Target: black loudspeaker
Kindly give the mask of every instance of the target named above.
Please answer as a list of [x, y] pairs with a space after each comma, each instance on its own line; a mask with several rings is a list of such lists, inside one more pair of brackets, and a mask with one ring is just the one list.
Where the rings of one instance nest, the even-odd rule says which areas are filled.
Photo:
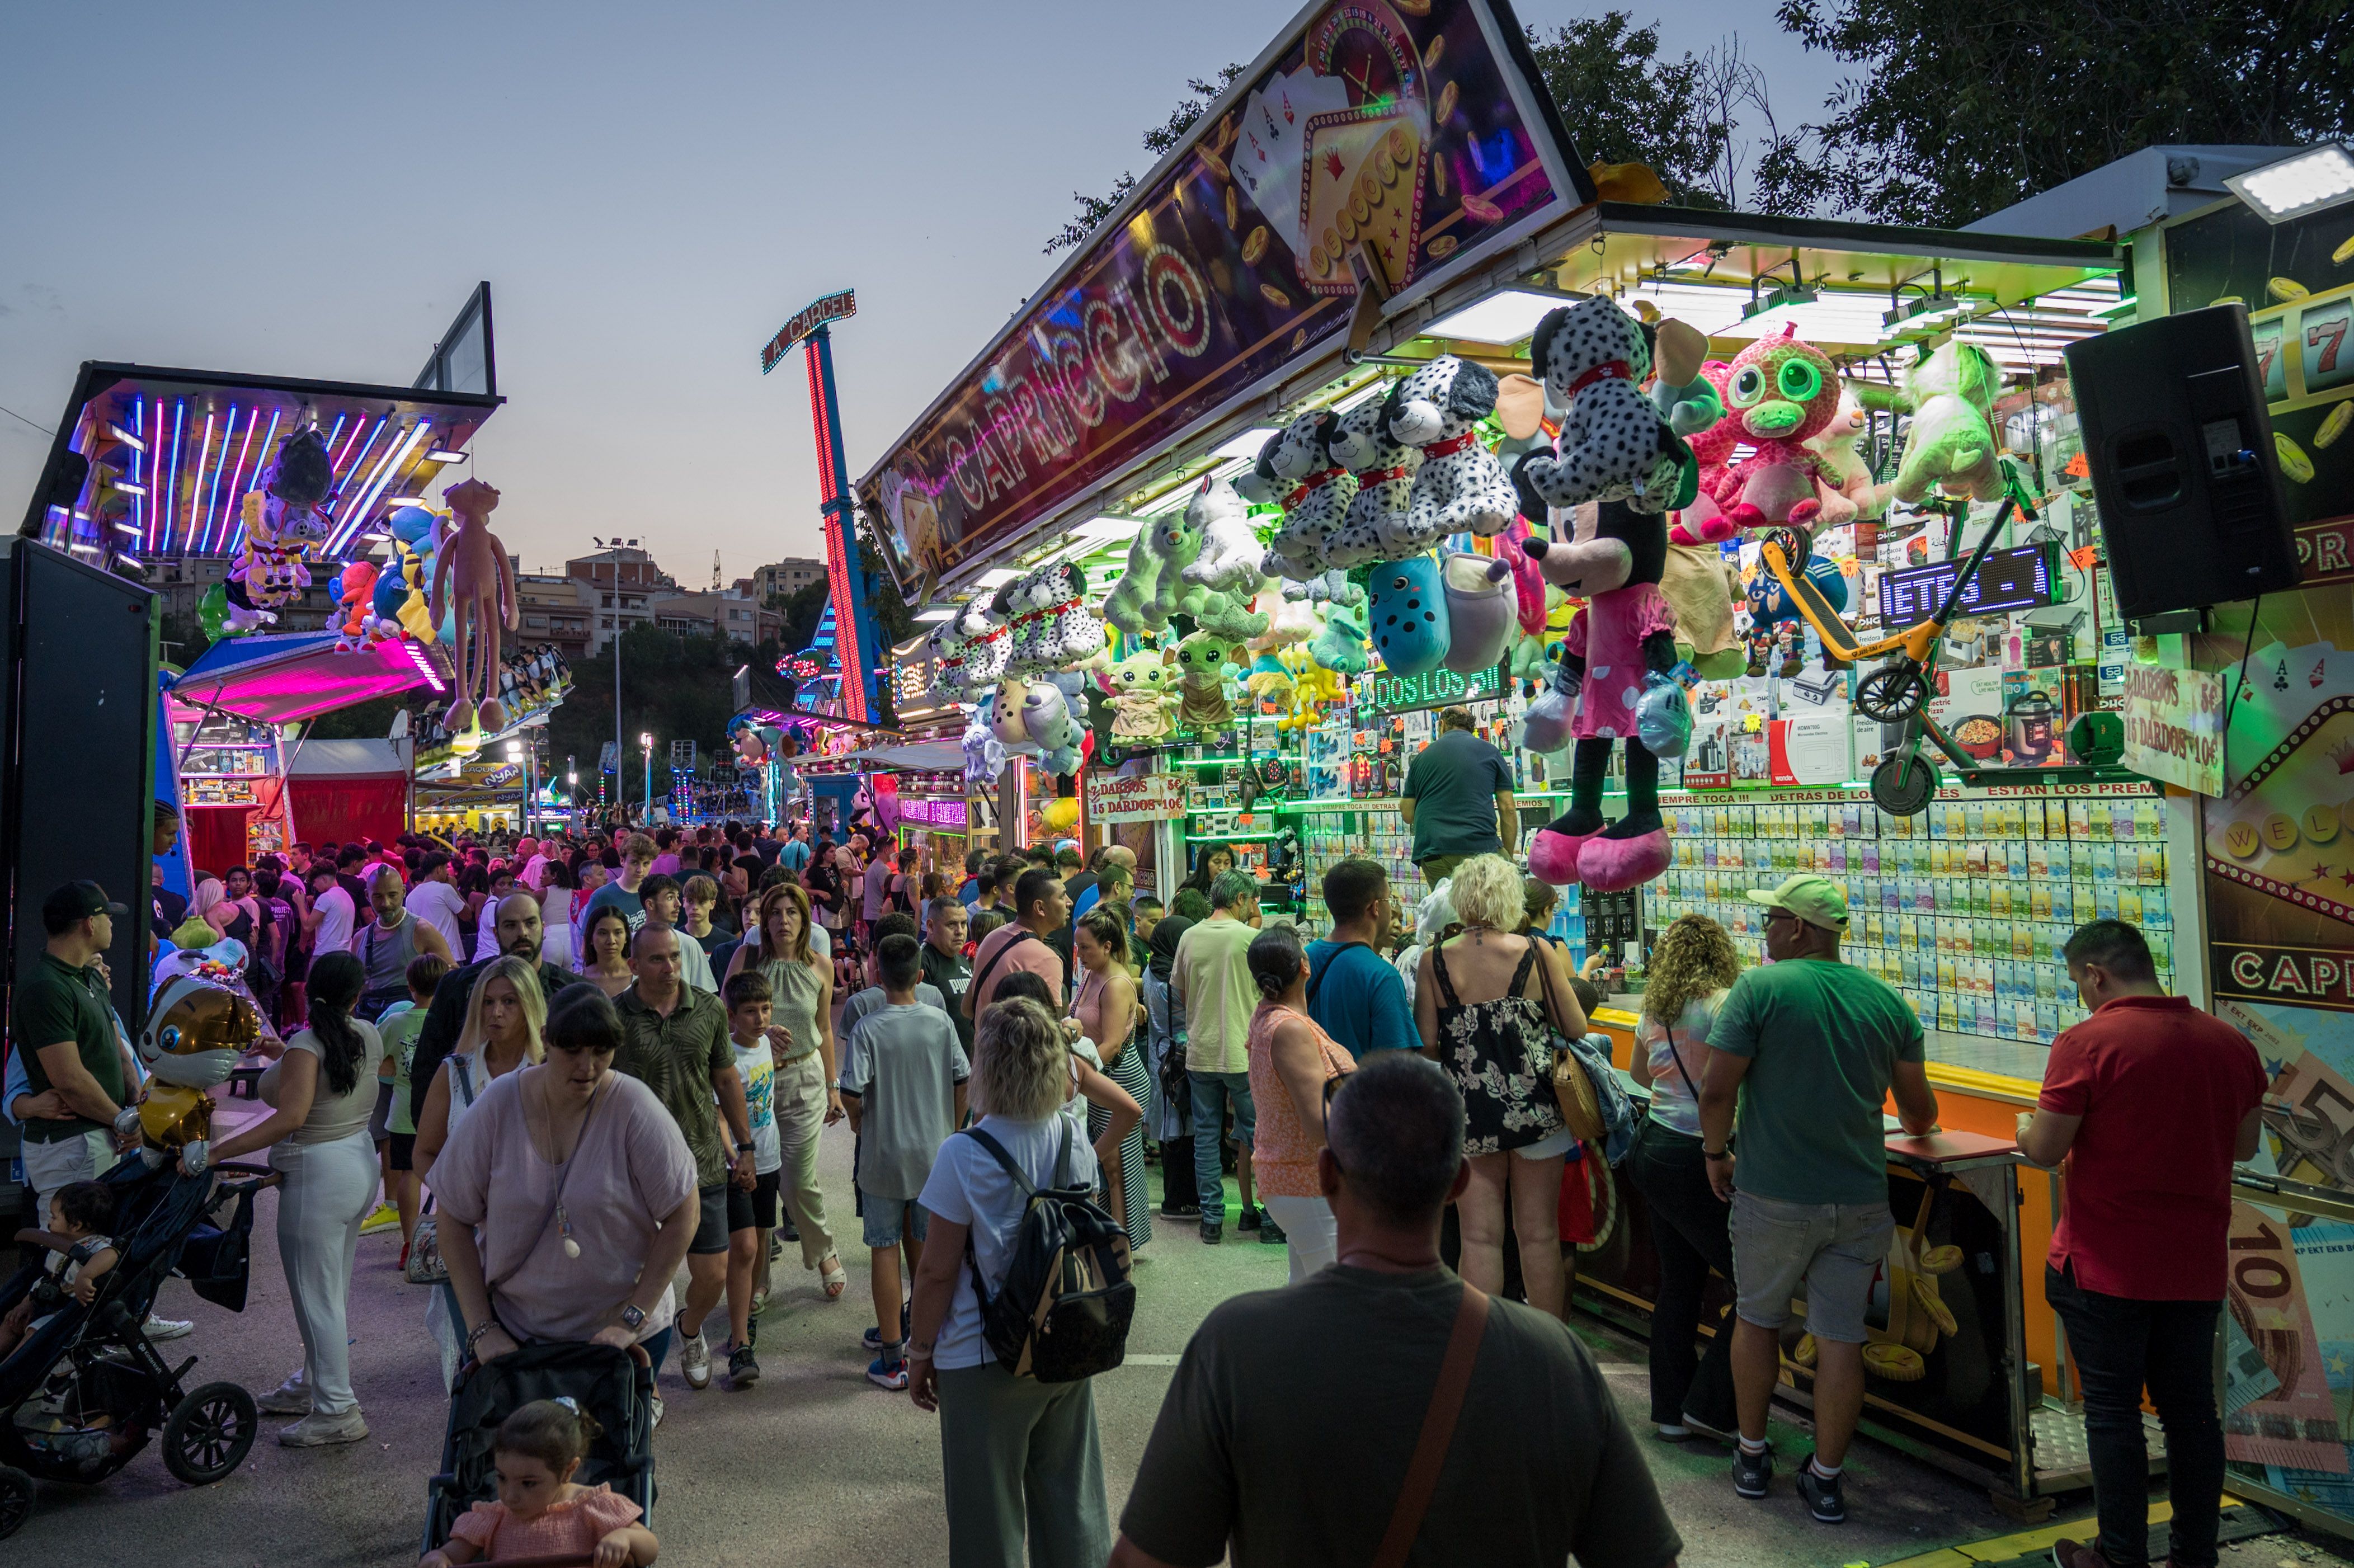
[[2072, 344], [2065, 351], [2119, 612], [2128, 620], [2236, 601], [2296, 586], [2301, 580], [2245, 307], [2231, 303], [2164, 317]]
[[47, 942], [39, 908], [48, 892], [71, 880], [91, 878], [131, 910], [131, 918], [116, 922], [107, 960], [116, 1008], [133, 1037], [144, 1022], [150, 916], [158, 625], [153, 592], [36, 542], [14, 536], [0, 540], [0, 919], [8, 922], [8, 942], [0, 954], [0, 1001], [12, 994], [16, 975], [38, 959]]

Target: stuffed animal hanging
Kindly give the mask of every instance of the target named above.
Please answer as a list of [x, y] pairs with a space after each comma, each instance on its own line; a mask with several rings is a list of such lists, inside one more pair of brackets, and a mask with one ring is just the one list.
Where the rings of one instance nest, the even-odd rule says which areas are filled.
[[[1528, 854], [1531, 874], [1557, 886], [1578, 881], [1599, 891], [1622, 890], [1652, 879], [1668, 868], [1673, 850], [1658, 805], [1659, 758], [1681, 755], [1690, 735], [1690, 713], [1682, 689], [1670, 675], [1676, 662], [1674, 614], [1659, 587], [1668, 544], [1664, 517], [1635, 512], [1628, 502], [1605, 502], [1592, 510], [1594, 535], [1571, 541], [1530, 541], [1526, 546], [1551, 582], [1587, 599], [1587, 609], [1572, 623], [1550, 685], [1549, 722], [1572, 697], [1577, 705], [1565, 738], [1575, 738], [1570, 806], [1534, 836]], [[1617, 823], [1606, 824], [1601, 811], [1602, 790], [1613, 744], [1625, 745], [1628, 810]], [[1532, 704], [1527, 744], [1533, 749], [1558, 749], [1541, 745], [1540, 716]]]
[[1794, 323], [1779, 335], [1761, 338], [1745, 346], [1731, 364], [1726, 393], [1727, 418], [1755, 451], [1719, 476], [1713, 496], [1735, 529], [1787, 525], [1811, 529], [1824, 506], [1817, 483], [1818, 460], [1805, 444], [1829, 424], [1839, 405], [1840, 388], [1835, 366], [1819, 349], [1796, 337]]
[[484, 727], [493, 732], [505, 726], [504, 708], [492, 690], [493, 673], [499, 668], [501, 631], [519, 629], [520, 621], [512, 569], [502, 543], [487, 530], [487, 517], [499, 503], [501, 493], [479, 480], [469, 479], [442, 492], [456, 516], [456, 526], [443, 541], [435, 566], [431, 599], [435, 624], [449, 620], [454, 627], [453, 662], [460, 688], [445, 719], [453, 732], [470, 729], [478, 714]]
[[1207, 477], [1186, 507], [1187, 522], [1202, 540], [1197, 557], [1179, 573], [1183, 583], [1204, 589], [1239, 595], [1245, 602], [1263, 586], [1264, 575], [1259, 568], [1265, 552], [1249, 520], [1247, 504], [1226, 480]]
[[1171, 688], [1177, 673], [1158, 651], [1143, 650], [1114, 662], [1102, 678], [1116, 714], [1110, 733], [1114, 739], [1145, 745], [1159, 744], [1170, 736], [1178, 697]]
[[1067, 561], [1045, 569], [1049, 589], [1045, 612], [1049, 629], [1042, 640], [1042, 652], [1045, 652], [1053, 668], [1066, 670], [1076, 668], [1107, 649], [1105, 624], [1086, 601], [1087, 579], [1083, 569], [1075, 562]]
[[1499, 383], [1493, 372], [1453, 355], [1443, 355], [1395, 383], [1383, 403], [1382, 423], [1394, 440], [1421, 451], [1422, 461], [1410, 487], [1403, 539], [1416, 551], [1426, 549], [1449, 534], [1466, 531], [1488, 536], [1504, 530], [1519, 509], [1514, 490], [1500, 461], [1480, 440], [1476, 426], [1496, 409]]
[[1415, 477], [1424, 461], [1421, 450], [1398, 440], [1388, 432], [1385, 400], [1370, 397], [1341, 415], [1330, 444], [1332, 459], [1354, 474], [1356, 488], [1336, 535], [1325, 553], [1332, 567], [1347, 568], [1417, 552], [1437, 541], [1414, 542], [1407, 523]]
[[1696, 492], [1691, 501], [1677, 512], [1670, 527], [1670, 543], [1679, 546], [1712, 545], [1733, 537], [1738, 532], [1717, 502], [1714, 492], [1744, 436], [1739, 420], [1725, 411], [1723, 399], [1732, 372], [1729, 363], [1709, 360], [1699, 372], [1718, 397], [1718, 418], [1708, 426], [1686, 437], [1698, 466]]
[[1885, 491], [1895, 502], [1915, 507], [1935, 488], [1946, 495], [1987, 502], [1999, 500], [2005, 493], [1992, 426], [1992, 405], [2000, 379], [1991, 356], [1976, 345], [1948, 342], [1905, 370], [1900, 388], [1861, 380], [1848, 383], [1857, 400], [1868, 410], [1909, 413], [1911, 424], [1896, 480]]
[[1501, 659], [1517, 625], [1517, 605], [1511, 567], [1503, 559], [1462, 552], [1450, 552], [1444, 556], [1440, 569], [1448, 630], [1444, 668], [1469, 676], [1494, 667]]
[[1179, 672], [1181, 689], [1177, 725], [1188, 733], [1220, 732], [1233, 727], [1235, 716], [1226, 694], [1225, 665], [1236, 644], [1204, 631], [1195, 631], [1165, 655]]
[[1450, 643], [1449, 607], [1442, 587], [1438, 564], [1429, 554], [1419, 554], [1373, 568], [1369, 624], [1374, 642], [1389, 673], [1407, 678], [1438, 669], [1445, 662]]
[[1651, 373], [1650, 333], [1609, 299], [1598, 296], [1548, 313], [1537, 325], [1532, 340], [1532, 361], [1543, 373], [1548, 405], [1566, 411], [1554, 449], [1526, 453], [1515, 463], [1514, 483], [1556, 508], [1569, 509], [1596, 500], [1623, 500], [1638, 511], [1658, 514], [1674, 506], [1687, 480], [1696, 485], [1697, 465], [1689, 448], [1639, 389]]
[[1104, 616], [1108, 624], [1131, 636], [1165, 630], [1170, 616], [1176, 612], [1188, 586], [1181, 574], [1197, 559], [1203, 541], [1190, 507], [1169, 511], [1148, 520], [1131, 545], [1123, 575], [1105, 602]]
[[1328, 555], [1357, 490], [1357, 480], [1336, 460], [1331, 445], [1340, 421], [1330, 410], [1310, 410], [1268, 439], [1254, 464], [1259, 488], [1277, 493], [1283, 510], [1283, 521], [1261, 560], [1259, 569], [1265, 576], [1288, 579], [1287, 597], [1306, 597], [1306, 584], [1323, 581], [1332, 567]]
[[1363, 607], [1334, 604], [1327, 611], [1324, 628], [1310, 643], [1310, 653], [1319, 666], [1341, 675], [1353, 675], [1364, 673], [1371, 665], [1367, 649], [1367, 609]]
[[1850, 388], [1844, 386], [1830, 421], [1805, 444], [1816, 459], [1818, 492], [1823, 507], [1817, 520], [1817, 531], [1856, 524], [1855, 544], [1859, 555], [1871, 556], [1877, 545], [1877, 520], [1884, 514], [1888, 499], [1879, 494], [1871, 469], [1857, 445], [1867, 430], [1869, 418]]
[[261, 472], [260, 488], [246, 494], [240, 505], [241, 540], [226, 578], [226, 630], [236, 634], [275, 620], [275, 609], [298, 599], [313, 581], [306, 561], [314, 548], [323, 547], [329, 535], [329, 519], [323, 508], [334, 482], [323, 438], [315, 426], [307, 425], [283, 438], [274, 458]]

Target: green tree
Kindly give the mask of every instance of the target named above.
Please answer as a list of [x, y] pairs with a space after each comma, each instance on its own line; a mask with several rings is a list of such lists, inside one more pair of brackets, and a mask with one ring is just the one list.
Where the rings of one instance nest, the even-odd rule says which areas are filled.
[[[733, 672], [749, 661], [772, 669], [780, 652], [774, 642], [753, 647], [708, 636], [682, 636], [639, 624], [621, 636], [621, 725], [628, 799], [635, 802], [642, 788], [642, 768], [637, 736], [650, 733], [654, 736], [654, 787], [658, 797], [670, 789], [669, 748], [673, 740], [695, 740], [699, 768], [724, 754], [726, 723], [733, 715]], [[551, 772], [561, 771], [567, 758], [576, 758], [588, 799], [595, 796], [595, 771], [602, 746], [614, 736], [614, 662], [610, 647], [572, 664], [573, 688], [549, 719], [548, 735]]]
[[[1187, 82], [1188, 93], [1170, 112], [1165, 122], [1144, 132], [1140, 141], [1156, 162], [1178, 146], [1209, 107], [1244, 73], [1245, 66], [1231, 62], [1219, 69], [1215, 82], [1193, 78]], [[1108, 193], [1097, 197], [1074, 191], [1076, 214], [1043, 248], [1046, 255], [1082, 244], [1135, 187], [1139, 180], [1133, 173], [1123, 173]]]
[[2293, 144], [2340, 134], [2354, 111], [2354, 9], [2343, 0], [1999, 0], [1960, 6], [1943, 0], [1782, 0], [1777, 15], [1785, 29], [1855, 69], [1830, 100], [1831, 116], [1769, 157], [1760, 172], [1783, 201], [1903, 223], [1958, 227], [2153, 143]]

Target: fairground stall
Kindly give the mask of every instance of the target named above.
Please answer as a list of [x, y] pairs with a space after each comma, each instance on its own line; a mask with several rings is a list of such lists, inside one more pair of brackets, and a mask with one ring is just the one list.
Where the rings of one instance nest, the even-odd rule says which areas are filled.
[[[1463, 706], [1510, 762], [1529, 868], [1558, 891], [1544, 922], [1579, 958], [1606, 953], [1618, 996], [1600, 1016], [1627, 1062], [1650, 939], [1686, 912], [1717, 918], [1754, 962], [1764, 942], [1744, 891], [1808, 869], [1844, 882], [1854, 917], [1845, 955], [1895, 985], [1923, 1020], [1947, 1138], [1892, 1145], [1891, 1196], [1902, 1225], [1875, 1305], [1868, 1426], [2031, 1513], [2088, 1478], [2064, 1343], [2040, 1288], [2060, 1179], [2019, 1167], [2013, 1118], [2036, 1100], [2049, 1043], [2082, 1015], [2059, 951], [2073, 927], [2099, 916], [2139, 923], [2170, 986], [2208, 1002], [2200, 803], [2224, 705], [2191, 654], [2248, 634], [2244, 612], [2215, 611], [2216, 637], [2119, 602], [2068, 353], [2168, 310], [2158, 274], [2179, 263], [2121, 224], [1956, 232], [1673, 208], [1643, 169], [1582, 164], [1501, 5], [1437, 0], [1426, 10], [1320, 4], [1304, 10], [859, 483], [862, 508], [904, 593], [929, 621], [928, 687], [963, 704], [969, 794], [1000, 798], [1011, 842], [1069, 834], [1133, 842], [1161, 895], [1216, 858], [1258, 873], [1267, 916], [1322, 927], [1318, 878], [1341, 855], [1371, 854], [1418, 892], [1398, 786], [1446, 707]], [[1645, 1332], [1656, 1275], [1640, 1202], [1588, 1161], [1579, 1304]], [[2329, 284], [2282, 275], [2211, 285], [2253, 304], [2260, 346], [2343, 308]], [[2314, 471], [2347, 425], [2317, 361], [2271, 361]], [[2354, 966], [2308, 973], [2300, 934], [2233, 959], [2240, 974], [2349, 997]], [[2252, 1383], [2234, 1412], [2234, 1457], [2256, 1456], [2274, 1408]], [[2263, 676], [2302, 705], [2310, 618]], [[1590, 638], [1628, 635], [1631, 676], [1597, 689]], [[2353, 577], [2337, 507], [2313, 523], [2306, 548]], [[1628, 616], [1664, 599], [1675, 647], [1635, 647]], [[2293, 836], [2296, 816], [2260, 813], [2250, 843]], [[1812, 1376], [1794, 1335], [1785, 1383], [1803, 1404]], [[2214, 246], [2215, 265], [2265, 251], [2245, 238]]]

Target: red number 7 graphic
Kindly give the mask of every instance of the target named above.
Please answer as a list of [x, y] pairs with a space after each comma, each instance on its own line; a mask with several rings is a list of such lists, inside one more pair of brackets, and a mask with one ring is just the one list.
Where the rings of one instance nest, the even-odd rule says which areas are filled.
[[2327, 341], [2315, 369], [2324, 374], [2334, 370], [2338, 354], [2349, 329], [2349, 317], [2341, 315], [2333, 319], [2316, 323], [2306, 327], [2305, 341], [2308, 347], [2322, 345]]

